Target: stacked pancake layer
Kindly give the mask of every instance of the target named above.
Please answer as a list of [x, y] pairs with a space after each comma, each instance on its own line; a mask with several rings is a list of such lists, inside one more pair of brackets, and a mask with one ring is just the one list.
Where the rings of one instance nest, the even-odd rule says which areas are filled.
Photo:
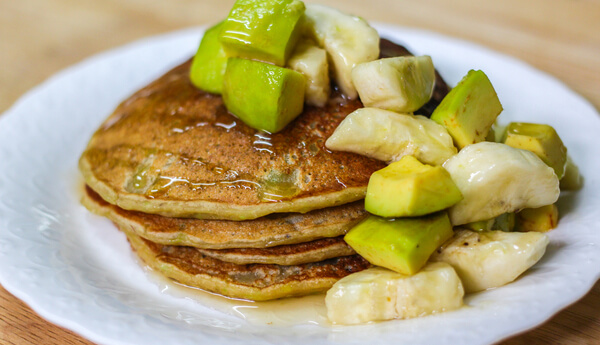
[[[329, 151], [323, 144], [345, 116], [361, 106], [360, 102], [334, 97], [322, 108], [306, 107], [304, 112], [283, 130], [275, 134], [255, 131], [227, 112], [220, 97], [197, 89], [189, 82], [189, 60], [139, 91], [123, 102], [95, 133], [80, 160], [80, 169], [87, 185], [83, 203], [90, 211], [109, 218], [127, 235], [133, 249], [150, 267], [182, 283], [235, 298], [265, 300], [324, 291], [345, 275], [368, 268], [369, 264], [344, 242], [342, 236], [367, 215], [362, 203], [370, 175], [385, 166], [382, 162], [351, 153]], [[382, 55], [404, 52], [388, 41], [382, 40]]]
[[173, 218], [122, 209], [105, 201], [87, 186], [82, 202], [91, 211], [110, 219], [126, 234], [133, 249], [146, 264], [161, 273], [184, 284], [231, 297], [255, 300], [266, 300], [325, 291], [339, 279], [351, 273], [367, 268], [369, 264], [359, 256], [344, 242], [342, 235], [366, 215], [361, 201], [326, 209], [316, 210], [303, 215], [295, 214], [272, 215], [253, 220], [238, 222], [227, 220], [208, 220]]

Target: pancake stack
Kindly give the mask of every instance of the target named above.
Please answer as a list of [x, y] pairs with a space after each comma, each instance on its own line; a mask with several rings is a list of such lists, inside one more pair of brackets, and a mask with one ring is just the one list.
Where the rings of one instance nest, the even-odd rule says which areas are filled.
[[[157, 271], [181, 283], [231, 297], [255, 300], [266, 300], [325, 291], [342, 277], [371, 266], [343, 241], [343, 235], [367, 215], [362, 203], [370, 175], [386, 165], [382, 162], [352, 153], [328, 151], [324, 143], [344, 117], [363, 105], [357, 100], [347, 100], [335, 92], [326, 106], [320, 108], [305, 106], [304, 112], [283, 130], [274, 134], [254, 130], [228, 112], [220, 96], [197, 89], [189, 82], [189, 61], [170, 71], [123, 102], [95, 133], [81, 157], [79, 166], [87, 185], [83, 203], [90, 211], [110, 219], [126, 234], [133, 249], [144, 262]], [[406, 49], [382, 39], [382, 56], [407, 55]], [[434, 96], [433, 102], [439, 102], [448, 89], [442, 80], [436, 87], [441, 97]]]

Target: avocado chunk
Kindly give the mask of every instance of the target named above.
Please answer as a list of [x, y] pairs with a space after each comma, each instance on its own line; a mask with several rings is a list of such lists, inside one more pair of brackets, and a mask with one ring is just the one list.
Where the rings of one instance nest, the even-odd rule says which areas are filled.
[[462, 200], [462, 194], [452, 180], [449, 173], [442, 167], [423, 164], [413, 156], [404, 156], [403, 158], [372, 174], [369, 181], [365, 201], [365, 209], [369, 212], [384, 217], [411, 217], [424, 215], [442, 210], [451, 206]]
[[479, 221], [468, 223], [460, 226], [462, 227], [469, 230], [476, 231], [488, 231], [492, 230], [495, 218]]
[[304, 101], [305, 77], [298, 72], [288, 69], [256, 61], [237, 58], [230, 58], [225, 72], [223, 86], [223, 99], [227, 109], [250, 127], [272, 133], [278, 132], [302, 112]]
[[496, 142], [496, 136], [497, 138], [496, 130], [493, 125], [489, 130], [487, 135], [485, 139], [485, 141], [492, 142]]
[[514, 230], [515, 222], [515, 217], [516, 217], [514, 212], [508, 212], [488, 220], [484, 220], [465, 224], [461, 226], [467, 229], [475, 231], [485, 231], [498, 230], [506, 232], [510, 232]]
[[219, 40], [220, 31], [223, 25], [222, 21], [206, 31], [202, 39], [196, 54], [193, 59], [190, 69], [190, 80], [195, 86], [205, 91], [218, 94], [222, 94], [223, 77], [227, 64], [227, 57], [223, 48]]
[[349, 231], [343, 239], [359, 254], [374, 265], [381, 266], [406, 275], [412, 275], [418, 272], [425, 264], [432, 253], [442, 244], [452, 236], [453, 230], [446, 212], [440, 212], [429, 215], [415, 218], [405, 218], [387, 219], [372, 215], [368, 217]]
[[444, 98], [440, 104], [432, 114], [431, 119], [444, 126], [452, 137], [456, 146], [460, 149], [468, 145], [483, 141], [485, 140], [491, 127], [503, 109], [495, 90], [485, 73], [479, 70], [470, 70], [467, 74]]
[[558, 222], [558, 209], [555, 203], [537, 208], [527, 208], [522, 210], [516, 214], [516, 220], [515, 224], [516, 230], [523, 232], [535, 231], [536, 232], [546, 232], [556, 227]]
[[506, 232], [510, 232], [514, 230], [516, 219], [516, 214], [513, 212], [508, 212], [510, 213], [505, 213], [495, 218], [492, 226], [492, 230], [500, 230]]
[[509, 124], [503, 137], [503, 142], [512, 147], [528, 150], [534, 153], [544, 161], [549, 166], [551, 166], [560, 180], [564, 175], [567, 161], [567, 150], [554, 128], [548, 125], [543, 124], [523, 123], [514, 122]]
[[254, 0], [237, 0], [226, 19], [220, 34], [220, 40], [223, 45], [228, 57], [238, 57], [272, 63], [279, 66], [284, 66], [288, 57], [292, 52], [301, 32], [300, 22], [305, 10], [303, 2], [296, 0], [268, 0], [264, 1]]
[[435, 78], [435, 69], [430, 56], [404, 56], [376, 60], [360, 64], [352, 70], [352, 80], [365, 107], [374, 107], [402, 113], [411, 113], [417, 110], [427, 103], [432, 96]]
[[560, 179], [560, 186], [559, 184], [561, 190], [579, 190], [583, 185], [583, 177], [580, 175], [578, 166], [574, 163], [571, 157], [567, 154], [567, 161], [564, 174], [562, 179]]

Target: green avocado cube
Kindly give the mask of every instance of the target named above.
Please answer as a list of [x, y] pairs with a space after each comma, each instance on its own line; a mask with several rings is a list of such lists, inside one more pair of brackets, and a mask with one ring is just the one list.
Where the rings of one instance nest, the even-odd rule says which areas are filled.
[[419, 216], [439, 211], [449, 207], [463, 199], [462, 194], [453, 181], [449, 173], [441, 166], [433, 166], [421, 163], [413, 156], [404, 156], [403, 158], [372, 174], [369, 181], [365, 201], [365, 209], [369, 212], [384, 217], [410, 217]]
[[492, 227], [492, 230], [500, 230], [506, 232], [511, 232], [514, 230], [515, 224], [516, 214], [513, 212], [508, 212], [510, 213], [505, 213], [499, 216], [498, 216], [494, 219], [494, 223]]
[[489, 131], [496, 119], [503, 109], [495, 90], [485, 73], [479, 70], [470, 70], [466, 76], [447, 94], [432, 114], [431, 119], [445, 127], [453, 139], [456, 146], [460, 149], [468, 145], [486, 140]]
[[250, 127], [272, 133], [278, 132], [302, 112], [304, 103], [305, 78], [301, 73], [288, 69], [261, 62], [237, 58], [229, 58], [224, 78], [223, 89], [223, 99], [227, 109]]
[[527, 208], [520, 211], [516, 214], [516, 223], [515, 227], [517, 231], [524, 232], [534, 231], [539, 232], [547, 232], [556, 227], [558, 222], [558, 209], [555, 203], [537, 208]]
[[292, 52], [301, 32], [301, 22], [305, 9], [303, 2], [296, 0], [268, 0], [264, 1], [254, 0], [237, 0], [225, 21], [220, 35], [220, 39], [229, 57], [238, 57], [272, 63], [283, 67]]
[[190, 80], [195, 86], [205, 91], [218, 94], [222, 93], [223, 77], [227, 64], [227, 57], [223, 48], [219, 40], [220, 31], [224, 22], [221, 22], [206, 31], [202, 39], [196, 54], [193, 59], [190, 69]]
[[488, 231], [492, 230], [495, 219], [496, 218], [491, 219], [478, 221], [465, 224], [461, 225], [463, 228], [474, 231]]
[[583, 178], [580, 174], [577, 166], [573, 161], [569, 155], [567, 155], [567, 161], [564, 174], [562, 179], [560, 179], [560, 190], [578, 190], [582, 188], [583, 184]]
[[461, 225], [463, 228], [475, 231], [487, 231], [498, 230], [506, 232], [513, 232], [515, 225], [515, 216], [516, 218], [514, 211], [509, 213], [505, 213], [491, 219], [474, 222]]
[[553, 168], [558, 178], [561, 179], [564, 175], [567, 162], [567, 150], [562, 141], [553, 127], [544, 124], [524, 123], [513, 122], [508, 125], [503, 138], [503, 142], [509, 146], [530, 151], [534, 153], [540, 158], [549, 166]]
[[496, 142], [497, 133], [496, 132], [496, 128], [492, 125], [489, 130], [487, 136], [486, 135], [485, 141], [492, 142]]
[[371, 215], [353, 228], [345, 235], [344, 239], [354, 250], [373, 265], [380, 266], [408, 275], [412, 275], [418, 272], [426, 263], [433, 252], [453, 235], [452, 227], [447, 213], [444, 211], [421, 217], [389, 219]]

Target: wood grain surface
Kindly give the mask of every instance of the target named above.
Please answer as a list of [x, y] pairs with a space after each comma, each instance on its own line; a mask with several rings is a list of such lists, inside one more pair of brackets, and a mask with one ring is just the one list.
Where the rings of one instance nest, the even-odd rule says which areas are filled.
[[[461, 0], [450, 1], [434, 0], [411, 1], [407, 0], [373, 0], [369, 1], [349, 0], [323, 0], [318, 2], [340, 8], [370, 20], [425, 29], [472, 41], [518, 58], [554, 76], [600, 108], [600, 0], [507, 0], [503, 1]], [[189, 27], [213, 23], [226, 16], [234, 0], [219, 1], [189, 0], [155, 1], [133, 0], [0, 0], [0, 112], [4, 112], [25, 92], [60, 70], [99, 52], [145, 37]], [[600, 344], [600, 284], [597, 284], [583, 299], [564, 310], [539, 327], [502, 342], [504, 344]], [[45, 321], [22, 302], [0, 287], [0, 344], [92, 344], [79, 336]]]

